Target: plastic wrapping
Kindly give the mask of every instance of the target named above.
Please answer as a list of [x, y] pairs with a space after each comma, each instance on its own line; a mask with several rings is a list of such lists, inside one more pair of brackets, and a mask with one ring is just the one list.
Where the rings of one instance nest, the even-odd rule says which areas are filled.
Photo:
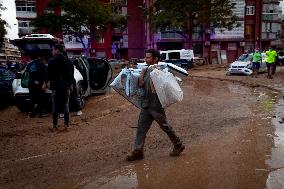
[[150, 74], [151, 79], [155, 88], [157, 94], [161, 104], [164, 109], [174, 103], [182, 101], [183, 97], [183, 92], [178, 83], [176, 79], [173, 74], [165, 70], [162, 71], [157, 69], [154, 69]]
[[139, 87], [138, 84], [139, 76], [140, 78], [141, 69], [130, 69], [124, 68], [119, 74], [113, 81], [110, 85], [111, 87], [126, 99], [134, 105], [139, 108], [141, 108], [141, 104], [142, 98], [144, 94], [144, 89]]

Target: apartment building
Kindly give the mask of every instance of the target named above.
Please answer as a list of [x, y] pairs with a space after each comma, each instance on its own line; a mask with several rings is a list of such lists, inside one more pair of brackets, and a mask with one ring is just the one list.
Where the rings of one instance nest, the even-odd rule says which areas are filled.
[[[114, 28], [109, 27], [108, 29], [100, 39], [98, 39], [91, 44], [90, 54], [95, 57], [116, 58], [120, 59], [121, 58], [129, 59], [132, 58], [141, 58], [144, 56], [145, 46], [145, 35], [144, 33], [145, 29], [144, 25], [144, 21], [142, 17], [142, 11], [141, 7], [143, 3], [143, 0], [128, 1], [126, 0], [102, 0], [103, 3], [111, 3], [112, 9], [115, 13], [127, 16], [127, 21], [126, 25], [124, 29]], [[21, 36], [32, 33], [34, 29], [31, 24], [31, 20], [44, 13], [49, 0], [16, 0], [16, 5], [17, 17], [19, 25], [19, 36]], [[83, 50], [82, 44], [75, 37], [68, 35], [62, 35], [61, 33], [53, 34], [55, 35], [63, 40], [67, 50], [69, 54], [82, 54]], [[44, 30], [40, 30], [35, 33], [48, 33]], [[89, 36], [85, 36], [83, 40], [86, 41], [88, 40]], [[60, 9], [59, 9], [54, 13], [60, 14]]]
[[[262, 49], [266, 49], [271, 45], [273, 45], [276, 40], [280, 38], [282, 30], [281, 29], [281, 18], [282, 12], [279, 6], [279, 0], [230, 0], [236, 5], [233, 11], [238, 17], [239, 26], [231, 30], [224, 30], [220, 28], [210, 28], [212, 27], [202, 28], [197, 25], [193, 25], [192, 32], [192, 38], [189, 47], [193, 49], [196, 56], [207, 58], [210, 63], [224, 63], [231, 62], [243, 53], [252, 51], [257, 47]], [[150, 32], [149, 24], [145, 24], [147, 34], [146, 39], [146, 46], [163, 50], [187, 48], [188, 46], [183, 37], [176, 33], [168, 32], [159, 32], [154, 34]], [[152, 5], [154, 0], [146, 0], [145, 2], [146, 6]]]

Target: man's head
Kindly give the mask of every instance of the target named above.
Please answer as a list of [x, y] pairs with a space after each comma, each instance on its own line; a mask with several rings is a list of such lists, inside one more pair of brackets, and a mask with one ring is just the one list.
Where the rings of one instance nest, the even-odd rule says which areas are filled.
[[59, 54], [63, 52], [64, 48], [63, 45], [59, 44], [56, 44], [53, 46], [52, 53], [54, 56]]
[[146, 52], [145, 60], [148, 65], [150, 65], [157, 64], [160, 59], [160, 54], [158, 50], [154, 49], [148, 49]]

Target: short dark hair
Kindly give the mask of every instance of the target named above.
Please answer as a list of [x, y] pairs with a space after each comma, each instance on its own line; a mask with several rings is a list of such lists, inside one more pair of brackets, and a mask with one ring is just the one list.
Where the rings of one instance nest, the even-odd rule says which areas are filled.
[[54, 48], [60, 51], [61, 52], [65, 51], [64, 50], [64, 46], [61, 44], [56, 44], [55, 43]]
[[151, 53], [153, 57], [154, 58], [158, 58], [158, 62], [159, 61], [161, 56], [160, 57], [160, 52], [158, 50], [154, 49], [150, 49], [146, 50], [146, 53]]

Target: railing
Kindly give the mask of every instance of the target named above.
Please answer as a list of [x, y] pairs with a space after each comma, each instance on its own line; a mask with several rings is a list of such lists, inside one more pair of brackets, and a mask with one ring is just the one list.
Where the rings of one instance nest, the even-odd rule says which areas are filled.
[[34, 28], [33, 27], [25, 28], [20, 28], [19, 26], [19, 34], [31, 34], [32, 33]]
[[180, 34], [176, 33], [164, 32], [163, 33], [159, 33], [160, 37], [160, 39], [183, 39], [183, 38]]
[[16, 17], [23, 18], [36, 18], [37, 17], [37, 13], [35, 12], [20, 11], [16, 11]]
[[277, 33], [266, 32], [262, 32], [261, 37], [263, 39], [277, 39]]
[[262, 20], [267, 21], [281, 21], [281, 15], [277, 13], [262, 13]]

